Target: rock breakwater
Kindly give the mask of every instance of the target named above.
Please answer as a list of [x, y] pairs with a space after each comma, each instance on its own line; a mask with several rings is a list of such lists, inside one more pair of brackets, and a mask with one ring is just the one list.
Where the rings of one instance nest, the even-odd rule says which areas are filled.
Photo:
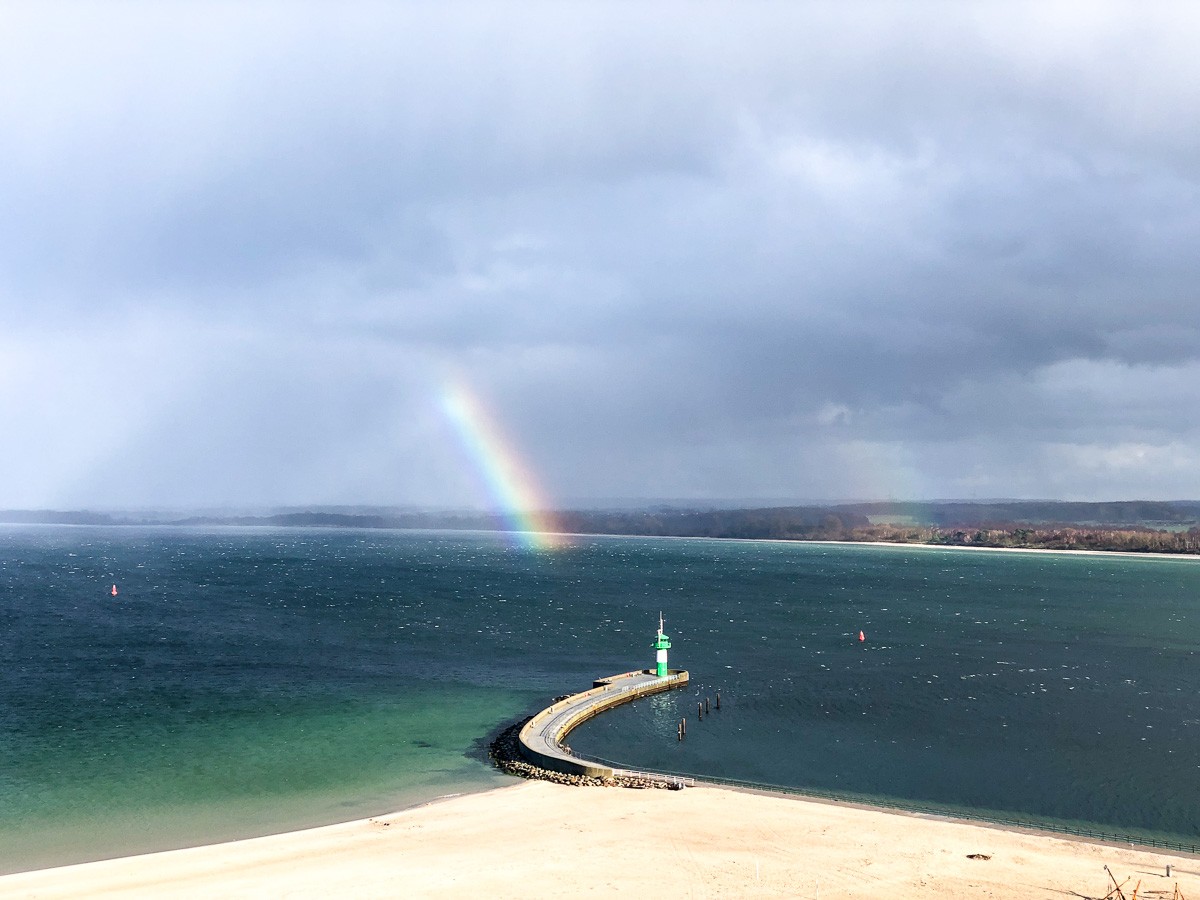
[[684, 786], [680, 782], [637, 775], [614, 774], [612, 778], [587, 777], [548, 770], [531, 764], [521, 755], [519, 743], [519, 732], [532, 717], [527, 717], [503, 730], [488, 747], [488, 755], [497, 767], [508, 774], [530, 779], [544, 780], [563, 785], [599, 787], [623, 787], [635, 789], [680, 789]]

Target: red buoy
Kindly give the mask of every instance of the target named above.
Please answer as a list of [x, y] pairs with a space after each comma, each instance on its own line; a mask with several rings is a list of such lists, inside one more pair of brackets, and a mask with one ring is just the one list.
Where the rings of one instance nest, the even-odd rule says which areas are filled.
[[118, 595], [118, 591], [117, 586], [113, 583], [111, 590], [111, 596], [115, 596], [114, 597]]
[[865, 635], [864, 633], [861, 629], [858, 636], [858, 640], [861, 642], [865, 642]]

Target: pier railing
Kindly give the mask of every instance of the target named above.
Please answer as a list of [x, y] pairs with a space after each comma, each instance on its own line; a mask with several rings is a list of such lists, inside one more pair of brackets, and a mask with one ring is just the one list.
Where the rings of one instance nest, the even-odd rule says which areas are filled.
[[666, 773], [627, 769], [616, 766], [613, 773], [629, 778], [661, 782], [682, 787], [694, 787], [696, 782], [691, 776], [683, 776]]

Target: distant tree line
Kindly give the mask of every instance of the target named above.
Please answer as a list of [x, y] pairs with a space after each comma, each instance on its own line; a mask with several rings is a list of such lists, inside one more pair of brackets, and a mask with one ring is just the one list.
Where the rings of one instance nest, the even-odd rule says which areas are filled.
[[785, 508], [688, 512], [605, 513], [572, 513], [558, 517], [565, 529], [574, 533], [677, 536], [781, 540], [915, 543], [932, 545], [1169, 553], [1200, 553], [1200, 525], [1184, 531], [1139, 527], [1122, 528], [1057, 525], [1048, 527], [1026, 523], [954, 525], [947, 527], [931, 525], [872, 524], [864, 514], [845, 507], [791, 507]]
[[1006, 528], [943, 528], [935, 526], [908, 527], [889, 525], [873, 525], [867, 527], [847, 530], [843, 539], [850, 541], [912, 543], [953, 546], [1069, 550], [1088, 550], [1160, 553], [1200, 553], [1200, 527], [1193, 527], [1186, 531], [1170, 531], [1158, 529], [1121, 529], [1062, 526], [1047, 528], [1014, 525]]
[[902, 518], [927, 525], [977, 527], [1000, 527], [1007, 523], [1100, 527], [1133, 526], [1138, 529], [1200, 524], [1200, 501], [1120, 501], [1098, 502], [1034, 501], [938, 501], [934, 502], [880, 501], [872, 503], [846, 504], [836, 509], [858, 513], [876, 520], [883, 518]]
[[870, 527], [870, 520], [860, 513], [838, 512], [826, 507], [783, 507], [779, 508], [712, 510], [697, 511], [661, 510], [630, 512], [606, 512], [578, 511], [553, 514], [564, 530], [572, 533], [758, 539], [793, 540], [837, 539], [849, 529]]
[[[886, 503], [732, 509], [685, 510], [670, 508], [610, 511], [580, 510], [543, 513], [568, 533], [812, 541], [886, 542], [957, 546], [1200, 554], [1200, 502], [1063, 503], [1046, 501], [1008, 501], [988, 503]], [[512, 527], [509, 519], [492, 513], [381, 510], [377, 512], [294, 511], [256, 516], [203, 516], [166, 520], [87, 512], [31, 511], [0, 511], [0, 522], [117, 525], [148, 524], [477, 530], [502, 531]]]

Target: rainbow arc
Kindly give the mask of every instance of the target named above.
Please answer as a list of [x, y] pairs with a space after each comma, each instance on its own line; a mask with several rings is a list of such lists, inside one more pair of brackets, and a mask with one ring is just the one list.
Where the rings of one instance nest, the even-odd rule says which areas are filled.
[[547, 500], [533, 475], [472, 391], [462, 381], [449, 381], [445, 386], [442, 398], [442, 407], [472, 463], [483, 481], [494, 509], [504, 518], [509, 531], [519, 545], [534, 549], [548, 549], [561, 546], [567, 542]]

